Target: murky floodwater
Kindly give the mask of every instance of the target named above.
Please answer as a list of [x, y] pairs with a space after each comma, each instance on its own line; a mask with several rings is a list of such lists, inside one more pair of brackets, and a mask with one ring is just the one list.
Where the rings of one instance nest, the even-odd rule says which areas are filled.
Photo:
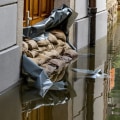
[[[79, 54], [78, 58], [76, 62], [70, 66], [67, 72], [64, 77], [64, 79], [68, 81], [70, 86], [67, 88], [71, 88], [66, 92], [61, 93], [57, 91], [57, 92], [54, 91], [52, 95], [52, 101], [55, 97], [54, 101], [50, 102], [50, 101], [46, 103], [44, 98], [41, 104], [39, 103], [40, 106], [47, 105], [47, 107], [41, 107], [39, 110], [45, 109], [43, 110], [45, 111], [40, 113], [44, 113], [43, 118], [47, 120], [110, 120], [116, 120], [113, 118], [119, 119], [120, 107], [120, 99], [119, 95], [120, 89], [119, 81], [120, 63], [120, 51], [119, 47], [120, 43], [120, 35], [119, 37], [120, 25], [118, 21], [118, 23], [115, 27], [108, 31], [108, 35], [96, 41], [96, 45], [95, 48], [86, 48], [79, 50]], [[31, 116], [34, 113], [30, 113]], [[50, 95], [49, 98], [51, 97]]]
[[[120, 29], [120, 13], [118, 13], [118, 22], [116, 27], [112, 29], [112, 32], [110, 32], [114, 34], [111, 35], [110, 39], [108, 39], [110, 44], [109, 45], [109, 55], [108, 53], [109, 57], [108, 57], [110, 60], [110, 70], [111, 78], [109, 82], [109, 86], [110, 86], [108, 94], [108, 100], [107, 115], [107, 119], [110, 120], [119, 120], [120, 118], [120, 86], [119, 88], [120, 82], [120, 55], [120, 37], [119, 33]], [[113, 38], [112, 35], [114, 36]], [[111, 36], [112, 38], [111, 40]]]
[[[27, 119], [31, 120], [31, 118], [34, 118], [34, 120], [38, 120], [39, 117], [42, 120], [113, 120], [111, 119], [116, 120], [113, 118], [119, 119], [120, 107], [120, 94], [119, 96], [120, 88], [119, 82], [120, 62], [120, 47], [119, 49], [120, 43], [120, 37], [119, 33], [120, 29], [120, 25], [118, 21], [118, 24], [113, 28], [112, 28], [108, 31], [108, 35], [96, 41], [96, 46], [92, 48], [84, 48], [78, 51], [79, 55], [77, 61], [70, 65], [63, 78], [63, 80], [67, 81], [68, 83], [66, 87], [67, 89], [64, 91], [49, 91], [45, 98], [36, 98], [35, 95], [32, 99], [30, 96], [35, 93], [30, 92], [30, 95], [29, 95], [23, 99], [24, 100], [24, 107], [23, 105], [24, 110], [25, 110], [29, 109], [28, 114], [25, 111], [23, 114], [23, 119], [29, 118]], [[36, 109], [31, 112], [30, 108], [38, 108], [40, 109]]]
[[[120, 25], [119, 20], [117, 24], [114, 28], [112, 28], [108, 31], [108, 35], [96, 41], [96, 45], [95, 48], [85, 48], [78, 51], [79, 55], [77, 61], [72, 64], [69, 67], [66, 71], [65, 76], [64, 74], [63, 80], [68, 81], [64, 84], [66, 89], [62, 90], [52, 90], [48, 92], [44, 98], [37, 96], [37, 92], [36, 89], [27, 89], [27, 93], [23, 94], [19, 94], [19, 90], [20, 89], [16, 88], [0, 96], [0, 103], [2, 110], [0, 110], [0, 114], [2, 114], [4, 119], [4, 114], [6, 110], [10, 114], [14, 112], [13, 120], [20, 120], [20, 116], [21, 112], [24, 120], [120, 120], [120, 80], [119, 82], [120, 76], [120, 33], [119, 35], [120, 29]], [[24, 105], [21, 111], [20, 102]], [[12, 111], [9, 109], [12, 108]], [[0, 119], [2, 119], [1, 117], [0, 115]], [[8, 120], [7, 116], [6, 117]]]

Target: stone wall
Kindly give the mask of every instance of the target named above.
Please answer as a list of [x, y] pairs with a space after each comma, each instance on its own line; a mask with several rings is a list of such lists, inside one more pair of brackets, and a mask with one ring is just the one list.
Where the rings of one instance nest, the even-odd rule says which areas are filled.
[[114, 25], [117, 21], [117, 12], [118, 4], [117, 0], [107, 0], [107, 5], [108, 17], [108, 21], [107, 19], [108, 23], [108, 29], [110, 29], [113, 25], [114, 27]]

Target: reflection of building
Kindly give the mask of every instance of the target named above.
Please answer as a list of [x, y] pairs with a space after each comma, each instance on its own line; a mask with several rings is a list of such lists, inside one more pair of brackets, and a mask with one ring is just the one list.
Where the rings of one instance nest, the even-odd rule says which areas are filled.
[[120, 69], [118, 68], [116, 68], [115, 71], [115, 78], [114, 83], [115, 81], [114, 85], [115, 84], [114, 88], [110, 91], [109, 95], [109, 99], [108, 110], [109, 111], [108, 118], [111, 120], [112, 117], [112, 120], [116, 119], [114, 118], [119, 119], [120, 117], [120, 85], [118, 84], [120, 84], [119, 80], [120, 76], [119, 77]]
[[[108, 56], [109, 64], [110, 68], [109, 66], [110, 75], [111, 79], [110, 77], [110, 88], [108, 102], [108, 118], [111, 119], [109, 120], [120, 119], [120, 115], [119, 117], [120, 111], [120, 87], [119, 83], [120, 84], [119, 80], [120, 76], [119, 61], [120, 60], [119, 57], [120, 52], [119, 51], [119, 46], [120, 44], [119, 37], [120, 39], [119, 34], [119, 16], [118, 18], [118, 22], [117, 26], [113, 27], [110, 31], [109, 29], [108, 36]], [[111, 36], [110, 34], [111, 32]]]
[[115, 84], [115, 68], [112, 68], [110, 71], [110, 90], [114, 88]]

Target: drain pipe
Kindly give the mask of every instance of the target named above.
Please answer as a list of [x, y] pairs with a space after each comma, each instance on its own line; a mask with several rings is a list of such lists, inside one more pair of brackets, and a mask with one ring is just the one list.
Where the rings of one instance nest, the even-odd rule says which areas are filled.
[[94, 47], [95, 46], [96, 36], [96, 15], [97, 11], [96, 4], [96, 0], [89, 0], [88, 3], [88, 10], [89, 24], [89, 43], [90, 47]]
[[[96, 38], [96, 15], [97, 11], [96, 4], [96, 0], [88, 0], [89, 4], [88, 2], [88, 9], [89, 25], [89, 46], [93, 48], [91, 48], [90, 47], [89, 52], [94, 54], [94, 56], [90, 57], [89, 56], [88, 63], [88, 69], [93, 70], [95, 69], [95, 50], [94, 46], [95, 48]], [[86, 120], [94, 120], [94, 92], [95, 88], [94, 90], [95, 79], [94, 78], [90, 78], [85, 80], [87, 81], [86, 88], [87, 93], [86, 96]]]

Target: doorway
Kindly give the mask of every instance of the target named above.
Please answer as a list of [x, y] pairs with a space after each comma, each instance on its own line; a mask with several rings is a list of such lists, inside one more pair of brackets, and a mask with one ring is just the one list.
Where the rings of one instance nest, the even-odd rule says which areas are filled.
[[54, 7], [54, 0], [24, 0], [24, 8], [23, 13], [24, 11], [23, 16], [23, 26], [30, 26], [36, 24], [36, 23], [41, 21], [50, 15], [51, 12]]
[[[54, 7], [54, 0], [24, 0], [23, 16], [23, 25], [24, 27], [29, 26], [31, 26], [37, 23], [38, 22], [42, 21], [44, 19], [49, 16]], [[23, 112], [22, 115], [22, 120], [52, 120], [51, 111], [52, 107], [50, 106], [48, 107], [43, 107], [33, 110], [30, 112], [26, 111], [28, 112]]]

